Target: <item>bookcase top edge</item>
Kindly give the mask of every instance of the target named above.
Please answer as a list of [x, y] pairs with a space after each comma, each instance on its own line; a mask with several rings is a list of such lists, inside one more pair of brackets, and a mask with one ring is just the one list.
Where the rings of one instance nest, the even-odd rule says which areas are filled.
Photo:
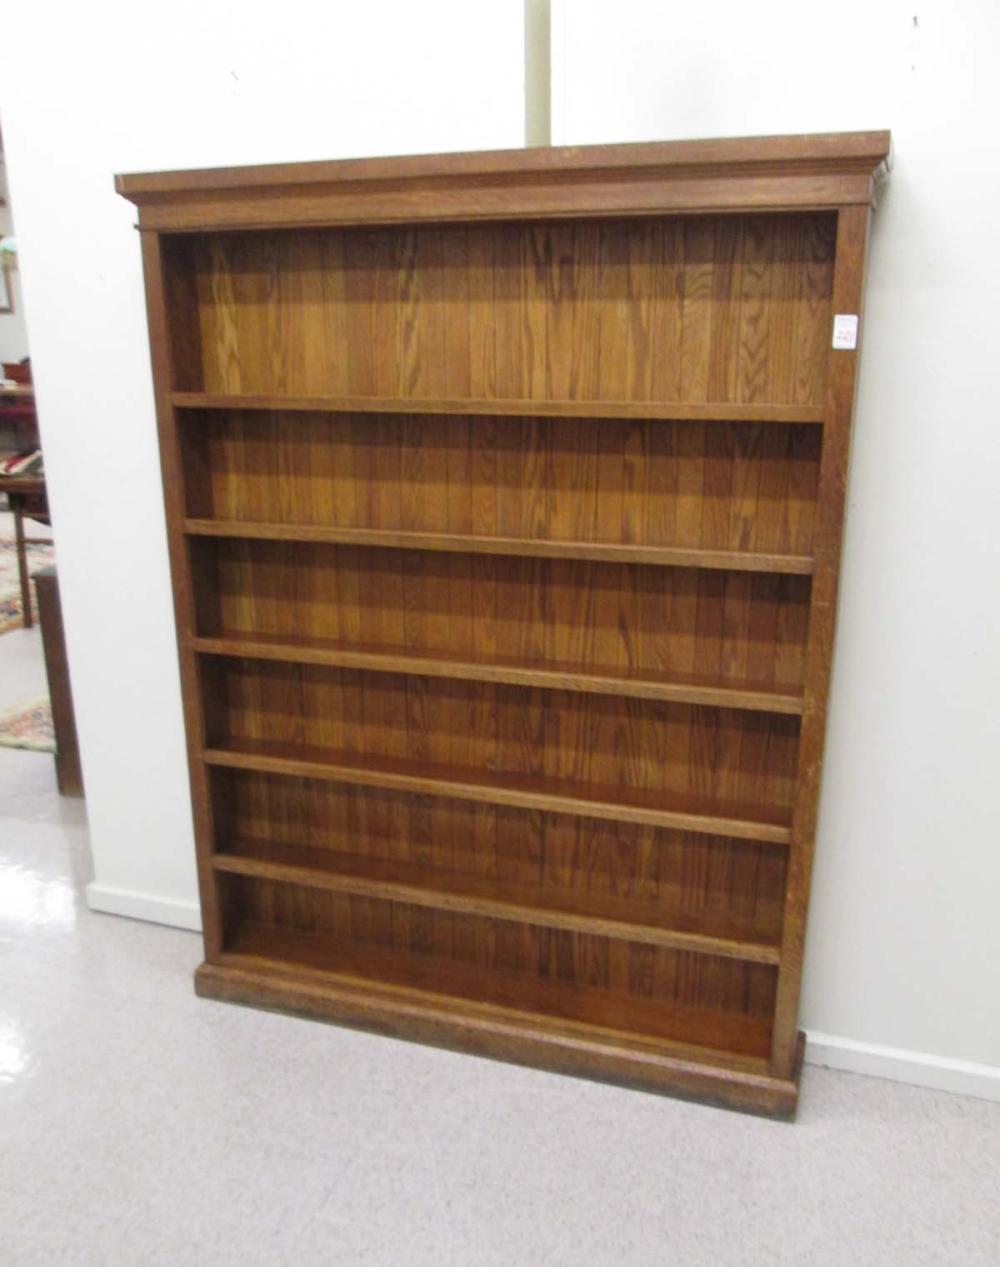
[[746, 176], [762, 171], [791, 175], [799, 173], [881, 175], [888, 166], [891, 149], [890, 132], [876, 131], [532, 148], [306, 162], [120, 174], [115, 176], [115, 191], [139, 206], [191, 196], [305, 189], [314, 186], [369, 186], [382, 182], [404, 185], [430, 181], [514, 180], [592, 178], [603, 172], [619, 179], [648, 177], [651, 173], [727, 177]]

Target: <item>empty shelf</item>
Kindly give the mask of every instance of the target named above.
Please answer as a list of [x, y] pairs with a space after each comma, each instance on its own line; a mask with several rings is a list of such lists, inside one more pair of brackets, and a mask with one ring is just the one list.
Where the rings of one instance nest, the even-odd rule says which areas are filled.
[[546, 400], [459, 398], [446, 399], [364, 396], [308, 396], [256, 394], [226, 394], [185, 391], [172, 393], [172, 402], [177, 408], [190, 409], [469, 415], [650, 419], [689, 421], [729, 421], [803, 423], [822, 423], [824, 410], [819, 406], [777, 403], [691, 402], [573, 400]]
[[257, 964], [274, 972], [277, 979], [289, 973], [298, 981], [303, 970], [324, 976], [331, 984], [386, 990], [400, 1001], [431, 1003], [433, 997], [456, 1017], [465, 1009], [493, 1011], [495, 1021], [533, 1021], [537, 1025], [573, 1026], [580, 1038], [594, 1033], [672, 1043], [692, 1056], [701, 1048], [751, 1061], [764, 1059], [769, 1053], [772, 1017], [686, 1006], [663, 999], [622, 994], [611, 990], [366, 943], [351, 942], [327, 935], [243, 922], [230, 933], [221, 962], [225, 966], [253, 968]]
[[724, 680], [640, 670], [601, 668], [556, 662], [524, 662], [511, 657], [478, 657], [470, 654], [415, 651], [375, 644], [351, 644], [338, 640], [289, 635], [268, 635], [226, 630], [216, 635], [195, 637], [194, 649], [203, 654], [251, 658], [370, 671], [405, 674], [563, 690], [787, 714], [802, 714], [802, 694], [791, 688], [759, 683]]
[[502, 775], [428, 762], [364, 756], [316, 747], [236, 739], [205, 749], [204, 760], [211, 765], [312, 778], [552, 812], [572, 814], [782, 844], [790, 842], [791, 810], [750, 804], [716, 801], [709, 798], [593, 785], [526, 775]]
[[811, 575], [815, 565], [812, 556], [600, 542], [587, 542], [404, 531], [302, 524], [269, 523], [205, 518], [187, 518], [184, 523], [186, 533], [196, 536], [329, 544], [341, 544], [448, 552], [573, 559], [606, 562]]
[[[780, 910], [768, 910], [757, 920], [758, 928], [745, 920], [739, 921], [714, 913], [673, 911], [613, 895], [541, 887], [444, 871], [408, 861], [351, 855], [320, 848], [239, 839], [212, 859], [215, 870], [310, 886], [348, 894], [651, 944], [769, 964], [779, 962]], [[768, 927], [766, 936], [757, 930], [763, 923]]]

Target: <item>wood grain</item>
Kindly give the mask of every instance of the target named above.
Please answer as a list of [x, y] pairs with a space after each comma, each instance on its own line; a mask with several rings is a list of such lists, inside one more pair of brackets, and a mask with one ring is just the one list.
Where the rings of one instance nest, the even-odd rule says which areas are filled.
[[262, 740], [222, 740], [205, 749], [203, 760], [213, 766], [321, 779], [367, 787], [416, 792], [433, 797], [454, 797], [491, 805], [507, 805], [525, 809], [576, 814], [592, 818], [674, 828], [751, 840], [785, 843], [789, 840], [789, 814], [784, 810], [698, 794], [640, 788], [624, 790], [605, 784], [519, 773], [492, 774], [446, 761], [363, 755], [337, 748]]
[[411, 1040], [570, 1075], [597, 1078], [633, 1089], [662, 1093], [779, 1118], [792, 1118], [796, 1109], [802, 1049], [792, 1078], [771, 1076], [766, 1060], [647, 1036], [634, 1031], [618, 1034], [608, 1029], [537, 1012], [527, 1012], [388, 982], [369, 976], [354, 977], [329, 971], [329, 962], [316, 967], [284, 957], [286, 942], [257, 943], [246, 948], [260, 953], [223, 953], [219, 962], [202, 964], [195, 976], [196, 991], [203, 997], [273, 1009]]
[[[680, 421], [744, 421], [760, 423], [822, 423], [824, 410], [818, 405], [757, 402], [740, 403], [671, 401], [666, 403], [656, 398], [633, 401], [554, 400], [550, 401], [461, 397], [412, 399], [406, 397], [269, 395], [259, 394], [223, 394], [198, 391], [178, 391], [170, 394], [174, 407], [187, 410], [266, 411], [292, 411], [346, 413], [436, 414], [549, 416], [554, 417], [664, 419]], [[449, 371], [455, 368], [455, 362], [448, 362]]]
[[549, 664], [527, 663], [510, 656], [457, 658], [451, 655], [425, 651], [405, 653], [386, 644], [353, 643], [298, 635], [256, 635], [227, 631], [219, 636], [195, 638], [194, 649], [203, 654], [241, 657], [334, 667], [553, 689], [794, 714], [802, 713], [802, 699], [796, 692], [736, 679], [699, 678], [692, 675], [655, 673], [632, 670], [596, 672], [585, 664], [555, 661]]
[[[774, 968], [727, 959], [708, 960], [714, 982], [712, 1006], [694, 1001], [699, 972], [708, 956], [615, 942], [616, 955], [586, 944], [601, 939], [559, 930], [530, 929], [514, 944], [500, 938], [470, 942], [463, 937], [462, 922], [476, 919], [446, 911], [432, 913], [436, 952], [419, 953], [409, 945], [409, 926], [398, 904], [299, 889], [292, 885], [227, 877], [242, 889], [238, 900], [249, 919], [226, 945], [230, 954], [257, 954], [319, 967], [324, 970], [377, 979], [475, 1001], [574, 1020], [619, 1032], [632, 1032], [755, 1057], [766, 1055], [770, 1037], [769, 996], [773, 996]], [[390, 921], [381, 937], [370, 920], [376, 906], [383, 906]], [[581, 965], [597, 960], [603, 964], [600, 973], [579, 973]], [[745, 998], [754, 998], [755, 1011], [743, 1010]], [[651, 962], [652, 972], [637, 969]]]
[[[622, 694], [629, 693], [625, 675], [655, 683], [696, 690], [800, 692], [811, 586], [808, 577], [515, 558], [252, 541], [196, 539], [193, 557], [202, 569], [203, 592], [212, 598], [199, 618], [198, 632], [210, 636], [248, 636], [296, 644], [302, 653], [288, 658], [309, 659], [310, 639], [363, 651], [365, 647], [422, 656], [425, 672], [432, 657], [546, 673], [590, 674], [622, 681]], [[312, 644], [320, 663], [325, 648]]]
[[785, 1115], [794, 1110], [803, 1045], [796, 1021], [818, 800], [856, 356], [829, 348], [832, 315], [860, 311], [868, 202], [889, 150], [888, 134], [857, 134], [311, 164], [121, 178], [140, 210], [206, 945], [198, 990], [573, 1072]]
[[[142, 238], [142, 261], [151, 344], [160, 458], [167, 520], [170, 569], [178, 643], [187, 753], [188, 757], [205, 950], [208, 957], [219, 955], [223, 937], [223, 913], [210, 860], [215, 838], [213, 806], [208, 780], [200, 755], [217, 716], [213, 702], [204, 692], [197, 658], [185, 643], [186, 633], [194, 627], [196, 603], [205, 609], [207, 598], [195, 595], [195, 578], [191, 571], [183, 528], [183, 515], [188, 494], [181, 440], [168, 391], [174, 379], [174, 358], [166, 324], [172, 311], [167, 297], [177, 291], [165, 289], [164, 273], [175, 260], [162, 250], [157, 237]], [[177, 353], [183, 349], [175, 343]]]
[[814, 568], [812, 556], [617, 543], [605, 541], [557, 540], [535, 537], [482, 536], [467, 534], [270, 522], [188, 518], [182, 525], [188, 535], [266, 541], [368, 545], [388, 549], [405, 549], [463, 554], [483, 554], [550, 559], [571, 559], [601, 562], [644, 564], [648, 566], [706, 568], [809, 576]]
[[528, 900], [521, 885], [501, 880], [466, 877], [430, 869], [422, 862], [399, 862], [267, 842], [238, 840], [230, 851], [217, 854], [213, 861], [217, 871], [318, 888], [351, 895], [569, 930], [740, 959], [744, 961], [777, 964], [780, 950], [775, 942], [754, 939], [752, 930], [732, 924], [679, 915], [668, 924], [658, 922], [650, 905], [613, 897], [576, 896], [574, 900], [542, 902]]
[[[605, 542], [809, 556], [822, 445], [820, 429], [803, 425], [526, 418], [495, 418], [489, 427], [491, 489], [467, 467], [468, 455], [482, 444], [482, 421], [478, 416], [233, 413], [204, 414], [186, 436], [190, 459], [211, 474], [188, 504], [192, 517], [287, 523], [293, 510], [296, 521], [311, 526], [447, 533], [457, 527], [472, 536], [589, 541], [600, 535]], [[366, 482], [371, 471], [372, 496], [345, 504], [330, 496], [338, 481]], [[698, 520], [685, 513], [687, 499], [697, 495], [702, 512]], [[278, 466], [267, 457], [278, 450], [284, 457]], [[598, 433], [601, 461], [595, 462]]]
[[[798, 1004], [801, 985], [809, 893], [817, 823], [829, 684], [833, 652], [841, 547], [859, 350], [840, 350], [834, 353], [827, 381], [829, 423], [826, 432], [817, 507], [817, 543], [818, 565], [812, 598], [806, 668], [806, 702], [796, 780], [792, 854], [786, 892], [783, 940], [772, 1057], [774, 1070], [790, 1070], [795, 1059]], [[865, 267], [870, 219], [868, 207], [843, 209], [838, 216], [835, 297], [838, 311], [862, 314]]]
[[506, 886], [531, 904], [576, 908], [582, 904], [624, 902], [643, 910], [643, 921], [665, 927], [686, 927], [771, 944], [780, 937], [786, 856], [783, 846], [544, 812], [531, 814], [532, 832], [524, 830], [530, 818], [520, 809], [439, 797], [430, 860], [419, 837], [426, 801], [420, 794], [214, 767], [211, 775], [226, 811], [218, 817], [219, 842], [225, 853], [246, 853], [248, 841], [308, 851], [315, 869], [325, 869], [324, 855], [360, 857], [373, 863], [423, 867], [432, 889], [446, 883], [486, 882]]
[[[481, 400], [823, 405], [822, 380], [802, 358], [814, 354], [830, 321], [834, 218], [816, 217], [810, 234], [790, 234], [782, 217], [714, 218], [687, 221], [681, 232], [670, 219], [617, 223], [435, 227], [252, 235], [216, 235], [194, 240], [189, 248], [201, 341], [202, 390], [206, 393], [424, 399], [452, 398], [458, 381], [465, 395]], [[343, 303], [351, 278], [366, 273], [366, 291]], [[363, 337], [371, 343], [370, 355], [358, 357], [333, 352], [356, 347]], [[316, 329], [322, 332], [319, 355], [300, 354]], [[482, 357], [483, 327], [493, 330], [492, 358]], [[178, 338], [187, 338], [187, 312], [177, 323]], [[767, 313], [782, 313], [770, 332]], [[663, 373], [658, 365], [676, 365], [680, 372]]]
[[139, 206], [142, 227], [161, 231], [235, 227], [260, 229], [309, 225], [532, 220], [549, 217], [637, 216], [663, 213], [825, 209], [871, 202], [877, 179], [884, 173], [891, 145], [888, 132], [873, 132], [587, 147], [573, 147], [287, 165], [118, 176], [115, 187]]
[[[215, 693], [224, 703], [228, 739], [334, 749], [367, 757], [452, 764], [455, 717], [465, 719], [460, 735], [461, 768], [497, 775], [540, 775], [556, 781], [574, 781], [620, 790], [623, 801], [632, 792], [698, 794], [722, 801], [745, 802], [779, 814], [790, 806], [797, 751], [798, 721], [795, 717], [475, 682], [463, 682], [271, 662], [219, 659], [202, 668], [213, 672]], [[711, 747], [711, 762], [696, 755], [693, 735], [705, 735]], [[373, 721], [354, 703], [357, 697], [376, 706]]]
[[249, 188], [304, 186], [315, 184], [396, 181], [400, 183], [454, 176], [496, 182], [501, 188], [515, 178], [537, 173], [591, 176], [594, 172], [621, 171], [641, 180], [651, 170], [669, 168], [676, 172], [704, 168], [757, 167], [794, 171], [797, 166], [872, 173], [881, 170], [892, 144], [887, 130], [742, 138], [717, 138], [587, 146], [522, 148], [506, 150], [292, 163], [117, 175], [114, 188], [129, 200], [150, 204], [167, 195], [225, 188], [244, 195]]

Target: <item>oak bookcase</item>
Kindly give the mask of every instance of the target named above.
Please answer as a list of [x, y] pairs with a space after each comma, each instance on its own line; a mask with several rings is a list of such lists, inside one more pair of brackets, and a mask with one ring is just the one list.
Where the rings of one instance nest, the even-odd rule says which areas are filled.
[[117, 190], [139, 206], [206, 940], [201, 994], [280, 1008], [548, 1068], [784, 1115], [794, 1112], [802, 1053], [797, 1011], [825, 720], [857, 349], [833, 345], [834, 315], [860, 313], [869, 212], [890, 137], [873, 133], [486, 153], [119, 176]]

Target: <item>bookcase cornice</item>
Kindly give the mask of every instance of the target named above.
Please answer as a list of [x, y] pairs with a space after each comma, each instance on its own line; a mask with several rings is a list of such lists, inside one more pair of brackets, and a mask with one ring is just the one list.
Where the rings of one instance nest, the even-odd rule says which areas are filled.
[[140, 228], [170, 231], [383, 224], [431, 221], [477, 221], [698, 213], [826, 209], [870, 202], [891, 157], [888, 131], [560, 147], [127, 174], [116, 177], [116, 190], [140, 208]]

